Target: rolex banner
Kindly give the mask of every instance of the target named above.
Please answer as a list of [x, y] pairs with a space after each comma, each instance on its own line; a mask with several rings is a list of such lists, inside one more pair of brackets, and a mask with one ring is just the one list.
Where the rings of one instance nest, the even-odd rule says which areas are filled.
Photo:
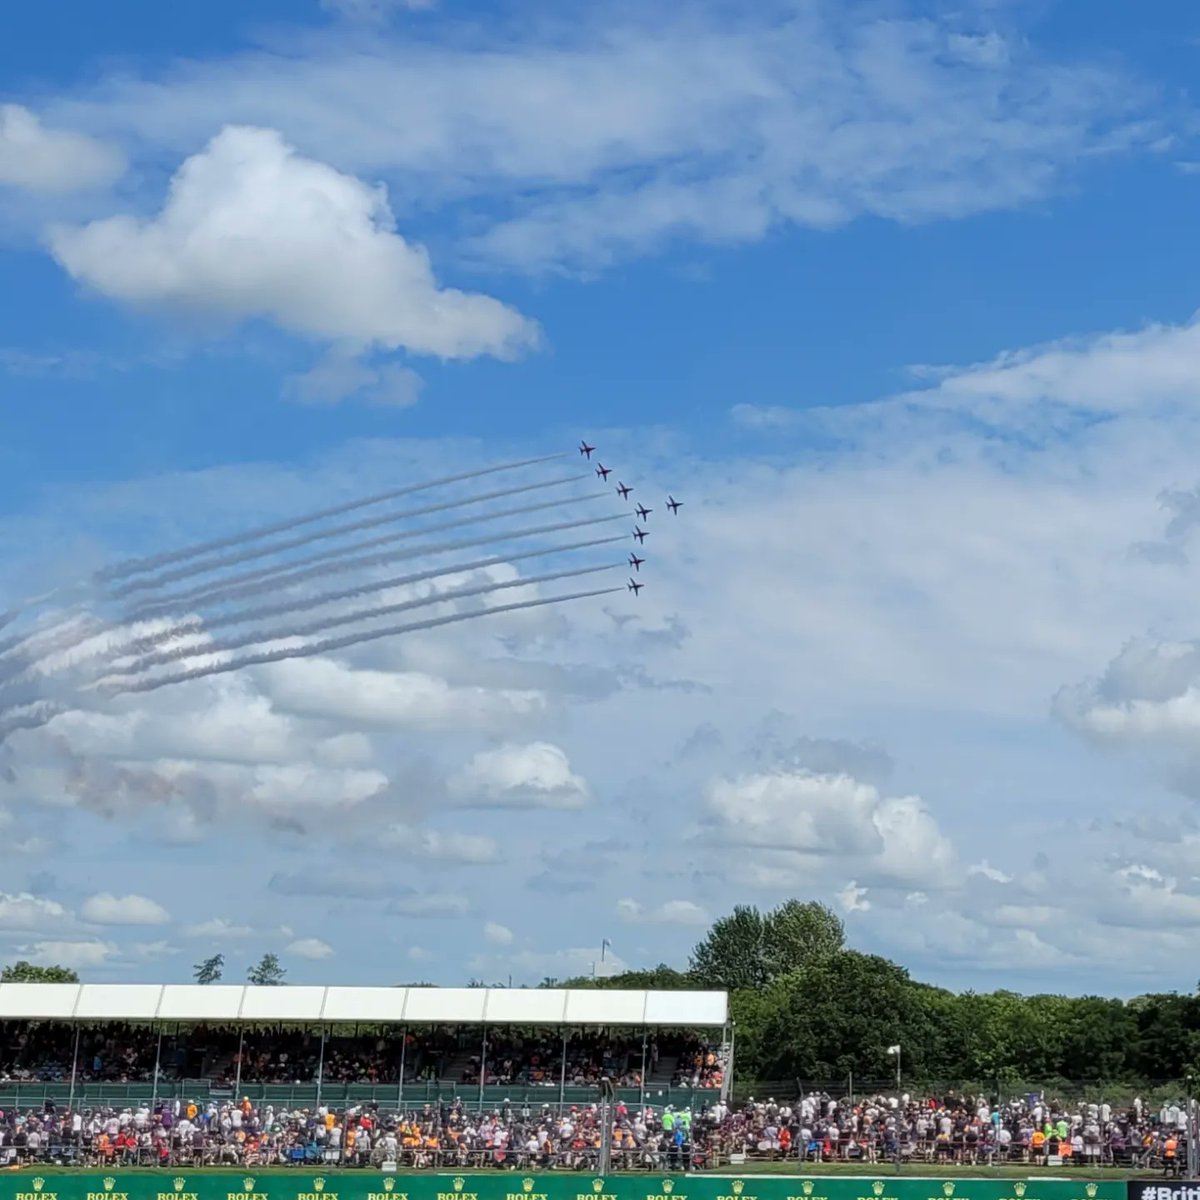
[[598, 1178], [572, 1171], [530, 1175], [502, 1169], [483, 1174], [400, 1173], [387, 1176], [365, 1170], [314, 1173], [300, 1169], [277, 1169], [234, 1174], [209, 1170], [92, 1174], [32, 1170], [0, 1174], [0, 1200], [1200, 1200], [1200, 1192], [1183, 1190], [1170, 1196], [1148, 1190], [1150, 1185], [1065, 1179], [929, 1179], [893, 1174], [882, 1177], [748, 1175], [744, 1176], [624, 1174]]

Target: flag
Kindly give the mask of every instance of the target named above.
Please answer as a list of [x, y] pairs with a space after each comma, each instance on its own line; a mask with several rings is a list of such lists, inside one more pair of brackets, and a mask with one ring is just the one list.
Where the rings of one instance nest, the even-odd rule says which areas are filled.
[[899, 1055], [901, 1051], [901, 1045], [892, 1045], [887, 1048], [887, 1054], [892, 1056]]

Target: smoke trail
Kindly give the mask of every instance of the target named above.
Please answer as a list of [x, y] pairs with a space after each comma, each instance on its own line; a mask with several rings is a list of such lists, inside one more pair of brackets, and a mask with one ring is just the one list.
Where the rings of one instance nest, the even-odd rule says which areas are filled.
[[[361, 551], [463, 526], [484, 523], [510, 516], [518, 516], [606, 498], [608, 493], [591, 493], [585, 496], [566, 497], [551, 501], [513, 507], [479, 515], [473, 514], [469, 516], [422, 527], [414, 530], [402, 530], [368, 539], [364, 539], [266, 567], [236, 573], [223, 579], [211, 580], [189, 590], [170, 594], [165, 599], [202, 595], [215, 589], [274, 577], [301, 567], [347, 557]], [[136, 583], [113, 593], [114, 597], [120, 597], [140, 588], [141, 584]], [[158, 602], [152, 597], [147, 603]]]
[[173, 674], [113, 688], [99, 684], [92, 687], [111, 695], [146, 692], [213, 675], [237, 671], [249, 667], [297, 658], [311, 657], [364, 643], [483, 617], [622, 592], [620, 586], [573, 593], [514, 603], [474, 612], [456, 614], [330, 638], [301, 646], [247, 655], [222, 663], [177, 672]]
[[56, 716], [67, 710], [60, 706], [48, 703], [44, 703], [35, 707], [33, 712], [22, 715], [18, 714], [0, 721], [0, 744], [11, 734], [23, 730], [36, 729], [46, 724]]
[[93, 578], [101, 582], [122, 578], [238, 544], [285, 531], [402, 496], [443, 486], [559, 459], [566, 456], [560, 453], [500, 464], [395, 489], [225, 537], [156, 555], [126, 560], [97, 572]]
[[293, 638], [308, 637], [342, 625], [352, 624], [467, 598], [481, 596], [504, 590], [604, 572], [624, 567], [625, 561], [616, 562], [448, 590], [420, 598], [338, 614], [277, 631], [255, 631], [198, 645], [146, 655], [127, 666], [108, 670], [104, 678], [136, 676], [151, 668], [185, 660]]
[[545, 533], [551, 533], [627, 519], [627, 514], [618, 513], [613, 515], [525, 528], [485, 536], [362, 556], [356, 559], [340, 559], [277, 575], [269, 579], [239, 585], [236, 575], [212, 587], [173, 594], [145, 606], [126, 616], [127, 621], [146, 620], [176, 611], [183, 605], [193, 606], [201, 604], [224, 603], [264, 591], [280, 589], [333, 573], [382, 565], [400, 560], [450, 552], [469, 547], [509, 542]]
[[[591, 477], [585, 473], [484, 493], [460, 499], [360, 520], [315, 531], [293, 538], [224, 555], [217, 555], [168, 571], [130, 582], [109, 592], [113, 598], [119, 599], [138, 591], [156, 588], [200, 574], [233, 566], [239, 563], [282, 553], [317, 541], [331, 539], [342, 535], [433, 513], [465, 507], [496, 499], [576, 482]], [[516, 512], [550, 507], [560, 501], [523, 509], [517, 507]], [[454, 524], [466, 524], [486, 517], [463, 518]], [[596, 493], [590, 498], [600, 498], [608, 493]], [[452, 525], [430, 527], [436, 529]]]
[[625, 541], [624, 534], [539, 548], [514, 554], [495, 555], [465, 563], [451, 564], [378, 580], [370, 580], [348, 588], [258, 607], [217, 614], [206, 618], [196, 617], [179, 622], [168, 629], [136, 639], [120, 649], [116, 656], [153, 650], [164, 643], [181, 636], [233, 624], [245, 624], [263, 619], [324, 606], [345, 600], [441, 577], [529, 559], [544, 557]]

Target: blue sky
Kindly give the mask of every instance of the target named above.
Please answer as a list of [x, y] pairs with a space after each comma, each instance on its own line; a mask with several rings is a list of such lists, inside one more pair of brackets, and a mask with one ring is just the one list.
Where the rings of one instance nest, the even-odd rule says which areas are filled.
[[152, 553], [423, 477], [569, 448], [584, 434], [645, 491], [687, 493], [687, 517], [659, 535], [644, 595], [433, 630], [102, 703], [51, 673], [35, 681], [64, 711], [1, 745], [0, 956], [71, 960], [96, 979], [185, 978], [201, 953], [284, 953], [296, 979], [538, 978], [586, 969], [606, 936], [623, 963], [682, 962], [703, 922], [734, 904], [813, 895], [842, 910], [852, 940], [945, 984], [1123, 992], [1195, 984], [1187, 970], [1200, 930], [1200, 696], [1190, 495], [1195, 490], [1197, 113], [1189, 93], [1200, 30], [1186, 5], [1098, 3], [683, 4], [663, 11], [374, 0], [174, 6], [138, 2], [103, 14], [80, 2], [23, 9], [0, 51], [0, 245], [7, 298], [0, 361], [6, 416], [0, 454], [0, 600], [10, 603], [131, 553]]

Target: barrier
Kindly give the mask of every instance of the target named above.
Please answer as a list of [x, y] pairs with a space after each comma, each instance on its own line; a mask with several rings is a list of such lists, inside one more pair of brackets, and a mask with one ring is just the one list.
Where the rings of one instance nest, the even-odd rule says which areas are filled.
[[600, 1178], [583, 1173], [525, 1174], [501, 1170], [486, 1174], [382, 1174], [372, 1171], [333, 1171], [320, 1173], [294, 1169], [237, 1173], [211, 1170], [104, 1174], [24, 1171], [0, 1177], [0, 1200], [1136, 1200], [1126, 1182], [1052, 1179], [937, 1179], [901, 1176], [883, 1178], [832, 1176], [619, 1175]]

